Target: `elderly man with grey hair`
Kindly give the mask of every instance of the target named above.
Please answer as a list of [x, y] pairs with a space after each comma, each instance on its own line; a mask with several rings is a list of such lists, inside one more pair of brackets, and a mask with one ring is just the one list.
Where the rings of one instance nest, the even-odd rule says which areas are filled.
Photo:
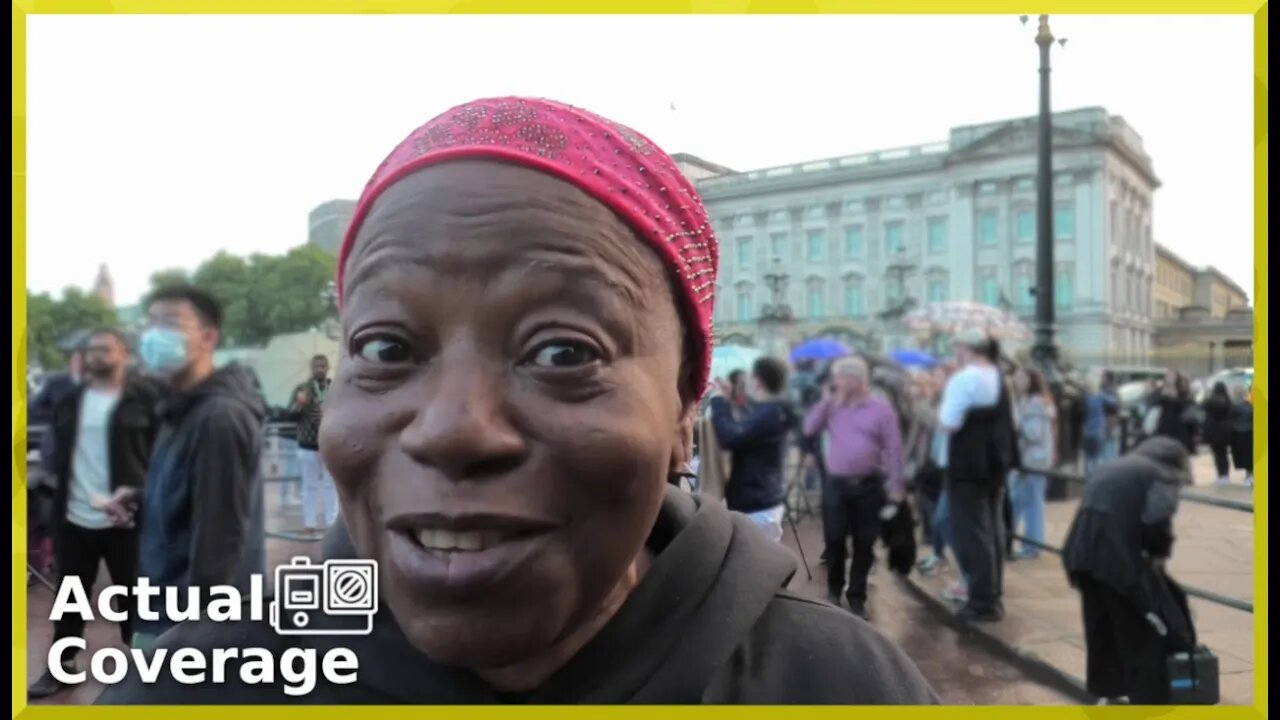
[[[805, 435], [812, 436], [826, 433], [828, 437], [826, 458], [827, 477], [823, 495], [824, 538], [826, 547], [829, 601], [838, 606], [843, 592], [853, 612], [866, 620], [867, 578], [874, 561], [874, 548], [880, 529], [880, 515], [888, 502], [900, 502], [905, 495], [901, 428], [897, 416], [890, 403], [872, 394], [867, 363], [859, 357], [839, 359], [832, 369], [833, 383], [826, 390], [823, 399], [809, 411], [805, 423]], [[845, 572], [848, 554], [846, 544], [851, 536], [853, 541], [853, 555], [846, 592]]]
[[959, 613], [962, 618], [978, 621], [997, 621], [1003, 618], [1002, 589], [1005, 527], [1003, 505], [1005, 479], [1015, 463], [1016, 452], [1011, 400], [991, 353], [992, 341], [983, 332], [974, 330], [960, 334], [955, 343], [957, 360], [962, 367], [947, 381], [939, 411], [939, 424], [949, 434], [946, 471], [946, 483], [950, 504], [952, 546], [964, 578], [964, 584], [949, 589], [948, 598], [964, 603]]

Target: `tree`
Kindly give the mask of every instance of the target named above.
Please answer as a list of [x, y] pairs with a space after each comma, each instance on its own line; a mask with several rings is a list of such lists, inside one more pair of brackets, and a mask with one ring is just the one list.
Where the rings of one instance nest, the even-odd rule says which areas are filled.
[[45, 293], [35, 294], [28, 292], [27, 358], [46, 370], [60, 369], [66, 366], [66, 352], [59, 346], [74, 333], [99, 327], [110, 327], [116, 325], [116, 315], [113, 309], [97, 296], [77, 288], [65, 289], [60, 299]]
[[164, 269], [153, 273], [150, 278], [150, 283], [152, 291], [166, 287], [190, 284], [191, 280], [189, 274], [185, 269]]

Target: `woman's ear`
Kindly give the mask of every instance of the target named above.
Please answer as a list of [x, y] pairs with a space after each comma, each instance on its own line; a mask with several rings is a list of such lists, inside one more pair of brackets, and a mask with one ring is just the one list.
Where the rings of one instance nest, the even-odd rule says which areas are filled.
[[682, 406], [681, 414], [675, 428], [676, 436], [674, 440], [669, 470], [672, 474], [689, 472], [689, 467], [693, 457], [693, 448], [694, 428], [697, 417], [697, 402], [685, 401]]

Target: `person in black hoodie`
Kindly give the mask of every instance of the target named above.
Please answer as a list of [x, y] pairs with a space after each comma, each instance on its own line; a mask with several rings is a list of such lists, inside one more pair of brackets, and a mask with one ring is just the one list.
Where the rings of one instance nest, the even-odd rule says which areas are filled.
[[[118, 491], [110, 507], [120, 523], [131, 523], [136, 511], [139, 530], [139, 575], [160, 588], [209, 588], [220, 585], [247, 587], [251, 575], [265, 570], [265, 548], [262, 479], [258, 470], [262, 423], [266, 411], [249, 370], [233, 365], [215, 371], [212, 357], [221, 335], [221, 305], [200, 289], [179, 286], [158, 290], [147, 300], [149, 324], [140, 341], [140, 357], [144, 367], [166, 379], [170, 392], [158, 409], [160, 425], [142, 496], [135, 487]], [[158, 619], [138, 619], [134, 644], [145, 648], [171, 625], [163, 612]]]
[[1179, 489], [1191, 482], [1190, 461], [1184, 445], [1173, 438], [1156, 437], [1144, 441], [1128, 455], [1101, 465], [1086, 487], [1064, 545], [1063, 563], [1071, 584], [1081, 592], [1087, 658], [1086, 679], [1089, 693], [1106, 700], [1127, 697], [1132, 704], [1166, 704], [1171, 697], [1165, 657], [1171, 650], [1189, 650], [1173, 644], [1185, 640], [1187, 633], [1170, 633], [1170, 629], [1190, 624], [1190, 618], [1154, 589], [1165, 581], [1163, 568], [1174, 546], [1173, 520], [1179, 500]]
[[[61, 398], [53, 409], [51, 431], [55, 436], [53, 516], [56, 520], [55, 551], [62, 579], [76, 578], [88, 593], [97, 581], [101, 564], [105, 562], [113, 584], [129, 587], [135, 582], [138, 549], [136, 528], [115, 526], [104, 505], [121, 488], [140, 488], [144, 482], [158, 424], [156, 416], [157, 388], [147, 380], [127, 372], [128, 347], [124, 336], [114, 328], [90, 332], [83, 347], [86, 382]], [[79, 614], [70, 613], [55, 622], [54, 640], [83, 636], [85, 622]], [[67, 687], [48, 670], [29, 689], [30, 699], [46, 698]], [[118, 624], [125, 643], [131, 640], [131, 624], [128, 618]], [[74, 667], [74, 656], [63, 656], [63, 667]]]
[[725, 499], [729, 509], [747, 515], [761, 527], [770, 539], [780, 541], [783, 534], [782, 522], [785, 511], [786, 491], [784, 475], [784, 462], [790, 439], [799, 426], [799, 418], [785, 396], [787, 369], [785, 363], [774, 358], [764, 357], [754, 363], [750, 380], [752, 400], [745, 416], [740, 421], [734, 419], [734, 409], [728, 396], [733, 387], [720, 387], [720, 393], [711, 402], [712, 423], [721, 446], [732, 454], [730, 479], [725, 492]]
[[311, 693], [293, 698], [276, 682], [250, 683], [229, 667], [225, 684], [142, 683], [135, 675], [105, 691], [101, 703], [544, 704], [666, 704], [739, 703], [936, 704], [937, 698], [908, 658], [859, 618], [785, 590], [797, 567], [794, 558], [744, 517], [668, 483], [688, 465], [697, 406], [709, 375], [716, 243], [696, 191], [668, 156], [628, 129], [557, 102], [508, 98], [471, 102], [428, 123], [387, 159], [362, 197], [338, 261], [344, 350], [327, 402], [318, 444], [339, 490], [342, 514], [325, 546], [331, 557], [377, 560], [379, 607], [368, 637], [281, 636], [265, 622], [184, 622], [158, 647], [352, 648], [360, 666], [354, 682], [340, 685], [322, 676]]
[[1209, 396], [1203, 403], [1205, 420], [1203, 434], [1204, 439], [1211, 449], [1217, 475], [1217, 484], [1225, 485], [1230, 483], [1230, 451], [1232, 436], [1232, 399], [1224, 383], [1219, 382], [1214, 385]]

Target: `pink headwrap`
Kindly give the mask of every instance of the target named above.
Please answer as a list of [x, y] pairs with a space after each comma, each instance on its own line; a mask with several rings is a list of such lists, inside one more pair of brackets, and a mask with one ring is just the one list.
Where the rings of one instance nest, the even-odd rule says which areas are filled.
[[456, 159], [496, 159], [535, 169], [569, 182], [611, 209], [654, 249], [677, 281], [680, 307], [693, 347], [689, 348], [698, 369], [695, 391], [700, 398], [709, 379], [712, 344], [712, 322], [718, 247], [711, 225], [698, 193], [669, 156], [637, 132], [591, 113], [553, 101], [518, 98], [501, 98], [474, 101], [449, 110], [412, 132], [380, 165], [362, 193], [338, 256], [337, 283], [340, 304], [345, 266], [361, 225], [378, 196], [395, 182], [425, 167]]

